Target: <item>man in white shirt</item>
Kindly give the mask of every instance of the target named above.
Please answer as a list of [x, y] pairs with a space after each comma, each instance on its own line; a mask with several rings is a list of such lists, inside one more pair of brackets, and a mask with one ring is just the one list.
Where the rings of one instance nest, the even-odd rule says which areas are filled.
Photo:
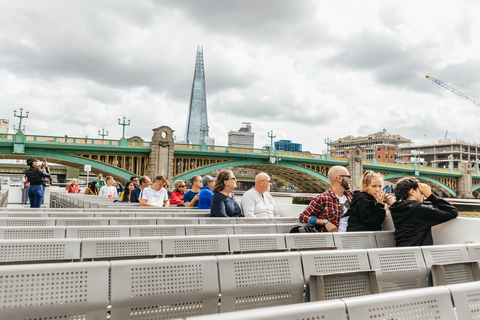
[[276, 206], [273, 197], [269, 194], [270, 189], [271, 181], [267, 173], [262, 172], [256, 175], [255, 182], [255, 187], [246, 192], [243, 196], [241, 201], [241, 205], [242, 211], [245, 217], [250, 217], [267, 218], [275, 216], [278, 216], [278, 210]]
[[113, 198], [117, 197], [117, 190], [113, 185], [114, 180], [112, 176], [107, 176], [106, 179], [106, 185], [100, 188], [99, 195], [99, 197], [109, 198]]
[[169, 202], [167, 190], [163, 187], [167, 181], [163, 175], [159, 175], [154, 179], [153, 183], [150, 187], [144, 188], [141, 192], [139, 200], [140, 206], [169, 207]]

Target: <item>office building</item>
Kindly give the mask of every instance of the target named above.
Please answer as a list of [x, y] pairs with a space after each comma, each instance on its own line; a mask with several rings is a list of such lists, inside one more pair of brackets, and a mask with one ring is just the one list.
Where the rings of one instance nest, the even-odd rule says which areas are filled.
[[214, 144], [214, 140], [209, 137], [208, 134], [209, 127], [208, 126], [207, 111], [206, 100], [205, 79], [203, 57], [203, 49], [198, 45], [197, 50], [196, 61], [189, 108], [185, 134], [185, 143], [192, 144], [200, 144], [205, 143], [209, 145]]
[[330, 148], [329, 152], [331, 156], [348, 157], [348, 149], [357, 146], [361, 147], [364, 151], [364, 159], [369, 160], [373, 160], [374, 156], [377, 161], [395, 162], [396, 160], [400, 144], [405, 143], [410, 143], [412, 140], [387, 132], [386, 128], [382, 130], [364, 137], [360, 137], [348, 136], [334, 141], [330, 143]]
[[451, 156], [453, 168], [458, 170], [460, 161], [469, 161], [473, 163], [478, 159], [480, 159], [480, 144], [469, 143], [461, 140], [442, 139], [442, 140], [433, 141], [418, 143], [408, 143], [400, 145], [399, 153], [402, 163], [412, 164], [415, 162], [425, 165], [441, 168], [449, 168], [449, 156]]
[[287, 151], [296, 152], [302, 152], [302, 144], [292, 142], [291, 140], [281, 140], [274, 142], [275, 148], [277, 150]]
[[237, 131], [230, 131], [228, 134], [228, 145], [233, 147], [248, 148], [254, 148], [254, 134], [251, 130], [251, 124], [246, 122], [242, 122], [245, 126], [246, 127], [242, 127]]

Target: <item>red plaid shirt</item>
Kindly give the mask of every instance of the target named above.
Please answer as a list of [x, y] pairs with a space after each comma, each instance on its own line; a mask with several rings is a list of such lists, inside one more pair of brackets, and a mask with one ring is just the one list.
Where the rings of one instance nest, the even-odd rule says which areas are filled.
[[[299, 219], [300, 223], [309, 223], [312, 217], [316, 217], [320, 219], [327, 219], [336, 226], [338, 227], [340, 219], [342, 212], [341, 205], [337, 197], [330, 187], [328, 190], [321, 194], [313, 198], [307, 208], [300, 214]], [[353, 195], [353, 190], [345, 190], [345, 196], [347, 197], [347, 201], [351, 202]], [[325, 228], [322, 225], [318, 230], [322, 232], [327, 232]]]

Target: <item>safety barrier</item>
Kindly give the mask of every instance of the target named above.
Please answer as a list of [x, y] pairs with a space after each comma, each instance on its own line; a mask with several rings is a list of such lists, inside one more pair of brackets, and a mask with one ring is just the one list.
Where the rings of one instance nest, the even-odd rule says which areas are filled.
[[[306, 261], [315, 263], [315, 275], [336, 275], [342, 274], [347, 261], [356, 267], [358, 273], [370, 270], [372, 262], [368, 254], [371, 249], [310, 252], [294, 252], [184, 257], [177, 258], [46, 264], [8, 265], [0, 266], [0, 309], [0, 319], [15, 319], [38, 318], [47, 319], [75, 317], [79, 318], [106, 319], [109, 312], [112, 319], [166, 319], [190, 317], [202, 315], [209, 315], [209, 319], [263, 319], [292, 319], [293, 314], [297, 318], [305, 312], [316, 312], [314, 316], [338, 314], [334, 319], [350, 319], [397, 318], [401, 315], [425, 319], [441, 318], [452, 319], [466, 315], [480, 315], [478, 304], [480, 293], [480, 282], [404, 290], [400, 287], [394, 292], [352, 297], [350, 292], [345, 293], [346, 285], [334, 285], [332, 294], [340, 298], [320, 303], [303, 303], [304, 285], [309, 279]], [[282, 315], [276, 312], [286, 311], [285, 307], [262, 309], [285, 304], [299, 313], [286, 312]], [[390, 278], [404, 275], [405, 269], [388, 271]], [[256, 316], [252, 317], [252, 311], [229, 313], [222, 312], [247, 310], [253, 308]], [[403, 248], [386, 249], [393, 254]], [[406, 268], [412, 261], [403, 261]]]

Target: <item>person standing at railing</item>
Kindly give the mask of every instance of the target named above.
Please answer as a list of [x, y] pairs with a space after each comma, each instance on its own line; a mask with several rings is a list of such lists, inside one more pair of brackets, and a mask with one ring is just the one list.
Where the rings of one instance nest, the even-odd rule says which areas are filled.
[[[395, 189], [396, 202], [390, 206], [390, 210], [395, 227], [396, 247], [433, 245], [433, 240], [431, 228], [432, 227], [458, 217], [458, 210], [451, 204], [433, 193], [430, 186], [420, 182], [417, 178], [411, 177], [406, 177], [397, 182]], [[425, 204], [423, 200], [424, 196], [431, 204]]]
[[22, 204], [28, 204], [29, 199], [28, 196], [28, 192], [30, 185], [30, 184], [28, 181], [28, 180], [25, 175], [22, 178], [22, 183], [21, 187], [22, 191]]
[[38, 168], [38, 163], [37, 159], [33, 157], [29, 157], [27, 160], [27, 165], [29, 165], [29, 168], [25, 170], [25, 174], [28, 179], [30, 186], [28, 192], [29, 199], [31, 208], [40, 208], [43, 201], [43, 179], [50, 176], [43, 170], [47, 163], [42, 163], [41, 168]]

